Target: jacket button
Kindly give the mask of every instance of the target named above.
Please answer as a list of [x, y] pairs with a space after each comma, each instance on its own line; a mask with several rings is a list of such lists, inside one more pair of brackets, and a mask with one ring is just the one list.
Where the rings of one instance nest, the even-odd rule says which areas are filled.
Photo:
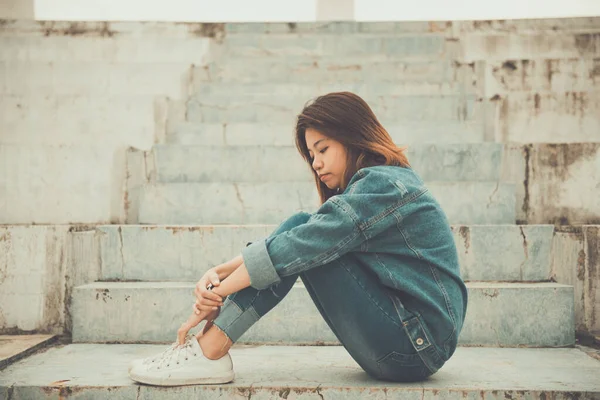
[[423, 344], [424, 342], [422, 338], [418, 338], [416, 341], [417, 345], [419, 345], [419, 346]]

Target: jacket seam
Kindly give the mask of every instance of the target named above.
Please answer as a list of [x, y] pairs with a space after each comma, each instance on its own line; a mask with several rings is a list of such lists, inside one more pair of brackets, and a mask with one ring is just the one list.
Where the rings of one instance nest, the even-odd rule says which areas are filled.
[[452, 335], [457, 329], [457, 325], [455, 317], [449, 300], [449, 296], [443, 284], [440, 280], [435, 270], [428, 261], [427, 263], [430, 270], [435, 279], [436, 283], [442, 292], [448, 311], [450, 317], [452, 321], [453, 329]]
[[[370, 238], [366, 235], [366, 231], [379, 222], [394, 212], [399, 208], [414, 200], [427, 192], [428, 188], [423, 188], [423, 189], [399, 200], [399, 201], [388, 207], [380, 213], [361, 223], [355, 216], [354, 210], [352, 208], [347, 202], [342, 199], [336, 198], [332, 198], [332, 203], [339, 207], [344, 211], [348, 213], [358, 229], [365, 236], [365, 240]], [[351, 213], [347, 211], [352, 211]]]
[[339, 251], [345, 247], [361, 234], [359, 232], [353, 231], [353, 233], [347, 236], [335, 246], [326, 250], [326, 251], [307, 261], [303, 262], [299, 259], [297, 264], [292, 263], [285, 267], [281, 268], [280, 277], [292, 275], [303, 269], [309, 269], [321, 263], [334, 261], [339, 255]]

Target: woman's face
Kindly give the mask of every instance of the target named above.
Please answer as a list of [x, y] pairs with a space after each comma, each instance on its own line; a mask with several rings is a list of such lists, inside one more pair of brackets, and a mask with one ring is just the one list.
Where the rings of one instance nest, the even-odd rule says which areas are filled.
[[340, 187], [345, 172], [346, 164], [346, 149], [342, 144], [334, 139], [329, 138], [312, 128], [308, 128], [305, 132], [305, 137], [306, 143], [312, 162], [312, 167], [318, 174], [321, 181], [330, 189], [336, 189]]

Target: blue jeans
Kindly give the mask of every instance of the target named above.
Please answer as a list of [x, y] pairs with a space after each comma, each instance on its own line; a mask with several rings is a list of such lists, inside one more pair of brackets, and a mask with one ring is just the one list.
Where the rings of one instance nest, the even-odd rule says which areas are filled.
[[[264, 290], [248, 287], [228, 296], [214, 322], [234, 343], [258, 320], [280, 302], [291, 289], [299, 276], [320, 313], [336, 337], [362, 369], [375, 379], [402, 382], [422, 380], [437, 371], [444, 363], [437, 345], [430, 341], [431, 336], [419, 315], [408, 312], [394, 295], [371, 273], [353, 259], [350, 252], [332, 262], [282, 278], [280, 283]], [[277, 235], [307, 221], [311, 215], [307, 213], [298, 213], [283, 222], [271, 235]], [[415, 339], [421, 349], [417, 353]]]

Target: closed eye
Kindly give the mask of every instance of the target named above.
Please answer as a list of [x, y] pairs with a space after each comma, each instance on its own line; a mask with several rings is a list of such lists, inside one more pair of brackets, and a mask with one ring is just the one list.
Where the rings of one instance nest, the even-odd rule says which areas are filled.
[[[324, 148], [320, 151], [318, 151], [322, 154], [329, 148], [327, 147]], [[313, 157], [309, 155], [309, 157], [312, 163], [313, 160], [314, 162], [314, 157]]]

